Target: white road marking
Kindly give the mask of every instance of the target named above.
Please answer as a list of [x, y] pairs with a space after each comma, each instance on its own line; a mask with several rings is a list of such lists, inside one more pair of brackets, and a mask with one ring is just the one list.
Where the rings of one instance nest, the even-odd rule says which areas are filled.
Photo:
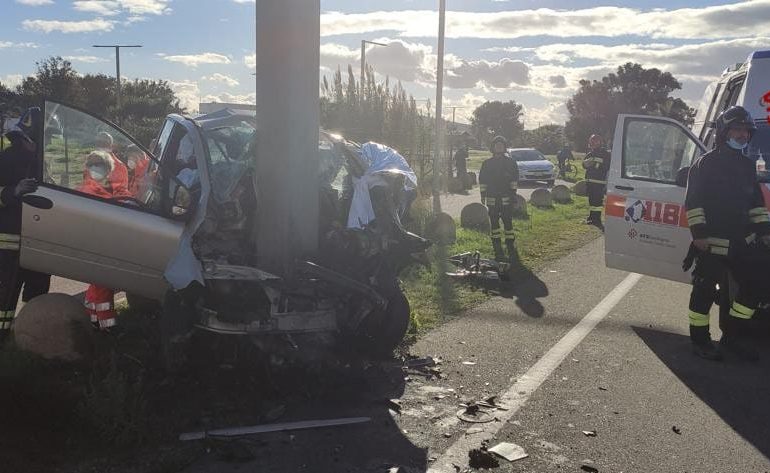
[[576, 325], [564, 336], [499, 398], [499, 404], [510, 410], [496, 412], [497, 421], [487, 424], [473, 425], [475, 434], [481, 426], [483, 436], [471, 435], [467, 431], [438, 458], [427, 473], [456, 473], [455, 464], [462, 470], [468, 465], [468, 451], [478, 447], [483, 440], [492, 438], [518, 411], [529, 399], [532, 395], [562, 362], [581, 342], [609, 313], [641, 279], [642, 275], [631, 273], [620, 283]]

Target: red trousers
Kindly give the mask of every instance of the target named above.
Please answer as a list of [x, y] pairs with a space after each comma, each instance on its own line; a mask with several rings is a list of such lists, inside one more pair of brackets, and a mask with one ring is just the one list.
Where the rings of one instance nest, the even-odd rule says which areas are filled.
[[91, 319], [91, 322], [98, 325], [100, 329], [105, 330], [116, 325], [116, 314], [114, 306], [114, 298], [115, 290], [92, 284], [88, 288], [85, 295], [85, 305]]

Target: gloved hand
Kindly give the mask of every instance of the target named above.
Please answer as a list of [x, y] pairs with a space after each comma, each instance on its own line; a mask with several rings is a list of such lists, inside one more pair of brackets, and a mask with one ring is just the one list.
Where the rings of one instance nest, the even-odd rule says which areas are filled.
[[35, 179], [30, 178], [28, 179], [24, 179], [19, 182], [14, 189], [14, 196], [18, 198], [24, 195], [32, 193], [36, 191], [38, 187], [38, 185]]
[[703, 252], [708, 252], [709, 250], [709, 244], [707, 239], [697, 239], [692, 241], [692, 243], [694, 247]]

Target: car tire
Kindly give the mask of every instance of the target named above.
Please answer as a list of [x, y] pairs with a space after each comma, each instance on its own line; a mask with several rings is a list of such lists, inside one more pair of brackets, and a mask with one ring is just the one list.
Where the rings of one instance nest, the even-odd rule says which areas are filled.
[[156, 300], [135, 294], [130, 293], [126, 293], [126, 299], [129, 307], [132, 311], [146, 314], [159, 312], [162, 308], [161, 302]]
[[358, 351], [370, 357], [379, 359], [392, 357], [393, 351], [403, 340], [409, 327], [411, 310], [409, 302], [400, 287], [391, 288], [388, 294], [383, 294], [387, 299], [387, 306], [381, 310], [375, 310], [365, 318], [358, 330], [354, 335], [355, 345]]

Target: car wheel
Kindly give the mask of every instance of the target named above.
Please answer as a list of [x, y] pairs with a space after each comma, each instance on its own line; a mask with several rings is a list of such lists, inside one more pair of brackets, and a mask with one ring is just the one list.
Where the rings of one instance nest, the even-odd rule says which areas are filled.
[[162, 305], [159, 301], [134, 294], [130, 293], [126, 293], [126, 299], [129, 307], [132, 311], [146, 314], [158, 312], [162, 309]]
[[360, 352], [375, 358], [387, 358], [393, 356], [393, 351], [402, 341], [409, 327], [411, 309], [408, 301], [402, 290], [396, 286], [387, 297], [387, 305], [384, 309], [374, 311], [366, 317], [354, 337], [356, 346]]

